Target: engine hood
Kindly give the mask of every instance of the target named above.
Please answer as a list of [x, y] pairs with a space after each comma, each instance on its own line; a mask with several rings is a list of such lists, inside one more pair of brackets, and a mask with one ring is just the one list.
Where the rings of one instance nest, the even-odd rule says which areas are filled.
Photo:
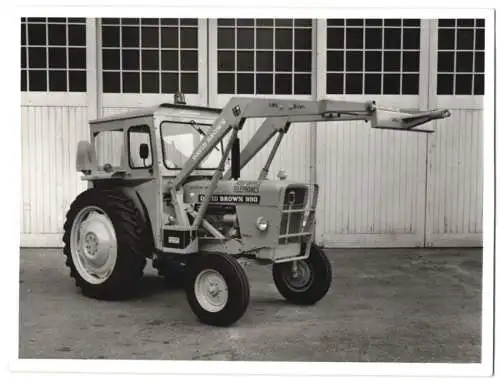
[[[276, 206], [280, 204], [282, 200], [282, 196], [287, 187], [302, 188], [308, 188], [305, 184], [292, 181], [262, 180], [257, 180], [247, 181], [241, 180], [237, 181], [231, 180], [219, 182], [212, 198], [212, 203], [225, 204], [247, 204], [245, 205], [255, 204], [263, 206]], [[184, 203], [198, 203], [202, 201], [211, 182], [207, 180], [198, 180], [189, 182], [184, 185]]]

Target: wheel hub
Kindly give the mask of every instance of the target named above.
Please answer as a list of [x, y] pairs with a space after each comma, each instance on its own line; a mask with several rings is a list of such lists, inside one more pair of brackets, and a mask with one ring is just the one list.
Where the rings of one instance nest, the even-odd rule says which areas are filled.
[[116, 234], [112, 223], [110, 219], [103, 210], [95, 206], [87, 206], [78, 213], [74, 220], [71, 232], [71, 253], [74, 264], [81, 277], [92, 284], [100, 284], [107, 280], [111, 273], [115, 265], [117, 257], [117, 245]]
[[195, 281], [195, 295], [200, 305], [206, 310], [210, 312], [217, 312], [223, 309], [228, 300], [228, 288], [224, 279], [220, 273], [215, 270], [207, 269], [199, 273]]
[[294, 263], [283, 272], [283, 278], [286, 283], [290, 289], [298, 291], [306, 289], [310, 284], [312, 280], [313, 274], [311, 269], [305, 261], [301, 260], [299, 261], [294, 261]]

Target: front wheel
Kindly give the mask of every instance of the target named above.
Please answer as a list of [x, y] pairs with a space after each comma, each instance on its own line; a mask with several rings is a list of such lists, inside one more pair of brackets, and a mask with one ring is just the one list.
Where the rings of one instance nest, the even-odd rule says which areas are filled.
[[207, 324], [217, 326], [227, 326], [231, 325], [240, 319], [247, 309], [249, 302], [249, 285], [247, 277], [243, 269], [236, 259], [228, 255], [216, 254], [209, 254], [205, 255], [192, 255], [188, 262], [186, 289], [187, 298], [192, 310], [201, 321]]
[[295, 268], [293, 262], [279, 263], [273, 264], [273, 279], [278, 290], [283, 297], [294, 304], [303, 305], [312, 305], [324, 297], [330, 288], [332, 277], [332, 270], [331, 265], [327, 257], [321, 249], [312, 244], [309, 257], [303, 260], [297, 260]]

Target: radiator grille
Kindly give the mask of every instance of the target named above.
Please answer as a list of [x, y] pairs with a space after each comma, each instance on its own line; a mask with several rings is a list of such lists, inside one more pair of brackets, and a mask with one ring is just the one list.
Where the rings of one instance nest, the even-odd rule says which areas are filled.
[[291, 187], [286, 190], [284, 195], [282, 215], [281, 216], [280, 233], [279, 244], [295, 243], [307, 240], [311, 236], [314, 225], [314, 215], [317, 197], [317, 186], [306, 188]]

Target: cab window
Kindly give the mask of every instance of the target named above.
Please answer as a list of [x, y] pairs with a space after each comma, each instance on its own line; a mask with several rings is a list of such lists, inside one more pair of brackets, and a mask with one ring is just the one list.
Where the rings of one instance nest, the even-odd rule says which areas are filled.
[[128, 131], [128, 139], [129, 161], [130, 168], [137, 169], [144, 168], [148, 168], [152, 166], [152, 148], [150, 131], [149, 127], [145, 125], [133, 126]]

